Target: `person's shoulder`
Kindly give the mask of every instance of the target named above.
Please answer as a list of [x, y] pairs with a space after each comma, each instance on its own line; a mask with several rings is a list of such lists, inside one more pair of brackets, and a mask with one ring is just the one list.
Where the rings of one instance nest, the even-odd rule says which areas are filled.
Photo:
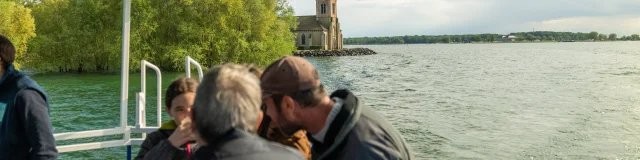
[[28, 76], [26, 75], [20, 74], [16, 80], [17, 80], [16, 86], [19, 91], [16, 95], [17, 96], [25, 96], [27, 97], [40, 96], [46, 100], [46, 95], [43, 89], [32, 79]]
[[281, 144], [276, 142], [264, 141], [268, 147], [269, 148], [267, 152], [266, 153], [275, 159], [305, 159], [300, 151], [291, 147]]
[[369, 157], [360, 157], [356, 159], [362, 158], [367, 159], [395, 159], [401, 157], [406, 157], [403, 155], [411, 153], [405, 153], [404, 150], [408, 150], [401, 133], [388, 121], [372, 109], [367, 108], [363, 110], [362, 114], [346, 138], [347, 144], [346, 148], [351, 148], [352, 152]]
[[170, 135], [170, 133], [167, 133], [163, 130], [159, 130], [149, 133], [148, 134], [145, 140], [145, 142], [148, 142], [154, 144], [154, 145], [158, 143], [163, 140], [168, 139], [168, 138]]
[[48, 104], [46, 103], [46, 99], [43, 93], [37, 90], [28, 88], [27, 89], [23, 89], [18, 91], [15, 96], [16, 105], [20, 106], [21, 105], [26, 106], [26, 104], [30, 104], [27, 106], [36, 107], [48, 107]]
[[239, 159], [252, 159], [275, 160], [289, 159], [296, 160], [303, 160], [305, 159], [301, 153], [293, 148], [286, 146], [282, 144], [265, 140], [265, 139], [250, 136], [244, 138], [241, 140], [237, 140], [231, 145], [220, 147], [218, 151], [218, 155], [224, 155], [221, 157], [217, 157], [220, 159], [232, 160]]
[[21, 90], [15, 95], [19, 98], [36, 98], [40, 96], [42, 96], [40, 92], [40, 91], [34, 89], [28, 88], [26, 89]]

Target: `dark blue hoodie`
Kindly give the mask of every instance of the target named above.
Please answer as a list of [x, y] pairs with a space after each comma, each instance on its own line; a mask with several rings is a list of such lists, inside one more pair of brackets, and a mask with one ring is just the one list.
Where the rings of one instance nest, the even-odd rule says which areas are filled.
[[0, 159], [56, 159], [58, 152], [56, 147], [49, 115], [49, 105], [47, 101], [47, 97], [43, 90], [32, 79], [20, 72], [14, 69], [13, 65], [10, 65], [0, 79], [0, 118], [2, 121], [0, 123]]

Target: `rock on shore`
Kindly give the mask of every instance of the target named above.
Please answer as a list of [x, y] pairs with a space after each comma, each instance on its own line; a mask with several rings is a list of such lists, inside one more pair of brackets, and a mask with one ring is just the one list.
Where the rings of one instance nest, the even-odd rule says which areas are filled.
[[366, 48], [347, 48], [349, 49], [335, 50], [299, 50], [294, 52], [294, 56], [307, 57], [313, 57], [332, 56], [351, 56], [370, 55], [377, 54], [376, 52], [370, 49]]

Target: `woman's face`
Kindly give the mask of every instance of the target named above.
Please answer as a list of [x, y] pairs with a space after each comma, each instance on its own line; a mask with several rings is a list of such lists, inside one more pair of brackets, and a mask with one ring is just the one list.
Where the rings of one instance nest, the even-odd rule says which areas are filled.
[[173, 118], [176, 124], [178, 125], [186, 118], [191, 118], [191, 113], [193, 104], [195, 97], [195, 93], [191, 92], [187, 92], [179, 95], [174, 98], [171, 102], [171, 108], [167, 111], [169, 115]]

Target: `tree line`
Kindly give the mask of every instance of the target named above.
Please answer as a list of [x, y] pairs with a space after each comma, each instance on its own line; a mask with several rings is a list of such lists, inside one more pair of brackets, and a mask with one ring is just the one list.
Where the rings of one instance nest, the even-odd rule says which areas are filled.
[[[436, 43], [461, 43], [484, 42], [490, 43], [499, 41], [504, 35], [498, 34], [468, 34], [466, 35], [424, 35], [380, 37], [367, 37], [347, 38], [343, 39], [345, 44], [413, 44]], [[637, 33], [630, 36], [626, 36], [618, 37], [618, 35], [614, 33], [607, 35], [596, 32], [585, 33], [577, 32], [578, 33], [570, 32], [535, 31], [537, 32], [521, 32], [511, 33], [509, 34], [518, 38], [513, 40], [517, 42], [528, 41], [639, 41], [640, 37]]]
[[[293, 9], [286, 0], [221, 0], [217, 1], [203, 0], [131, 0], [130, 70], [139, 70], [140, 60], [146, 60], [157, 65], [164, 70], [184, 70], [185, 56], [190, 56], [206, 66], [229, 62], [238, 63], [253, 63], [257, 65], [266, 65], [282, 56], [291, 54], [295, 49], [293, 40], [296, 36], [290, 31], [297, 26]], [[0, 0], [0, 19], [12, 19], [8, 21], [0, 21], [0, 33], [8, 36], [16, 44], [18, 51], [16, 62], [22, 67], [43, 72], [73, 72], [116, 71], [120, 68], [121, 58], [122, 23], [122, 0]]]

